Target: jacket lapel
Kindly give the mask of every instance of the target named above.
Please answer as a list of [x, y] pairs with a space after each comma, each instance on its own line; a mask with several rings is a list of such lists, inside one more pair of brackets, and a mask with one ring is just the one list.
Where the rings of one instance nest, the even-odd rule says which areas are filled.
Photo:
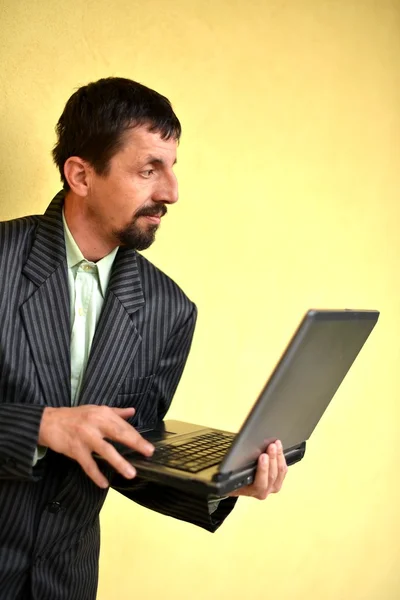
[[141, 337], [132, 321], [131, 315], [144, 305], [144, 297], [137, 265], [136, 252], [125, 248], [120, 248], [116, 257], [110, 281], [102, 311], [93, 341], [80, 396], [79, 404], [109, 404], [115, 396], [119, 386], [124, 379], [141, 342]]
[[54, 199], [44, 215], [40, 218], [34, 242], [22, 273], [36, 286], [36, 290], [20, 308], [21, 315], [46, 404], [54, 406], [70, 405], [70, 310], [64, 236], [61, 212], [65, 192], [60, 192]]
[[[20, 308], [21, 315], [46, 404], [54, 406], [70, 406], [71, 399], [70, 364], [70, 308], [64, 234], [61, 212], [65, 193], [59, 192], [39, 222], [34, 242], [22, 273], [35, 284], [36, 290]], [[114, 396], [119, 385], [123, 381], [140, 344], [141, 338], [130, 317], [144, 304], [144, 297], [137, 265], [136, 252], [122, 247], [117, 253], [102, 312], [96, 329], [81, 391], [79, 404], [108, 404]]]

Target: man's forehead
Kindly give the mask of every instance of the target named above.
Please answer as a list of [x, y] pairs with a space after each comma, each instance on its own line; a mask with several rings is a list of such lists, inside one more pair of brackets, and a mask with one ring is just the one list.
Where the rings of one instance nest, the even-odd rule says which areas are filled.
[[159, 132], [149, 131], [148, 126], [138, 126], [130, 128], [124, 133], [120, 153], [129, 154], [131, 159], [137, 160], [141, 162], [147, 162], [175, 164], [178, 141], [173, 137], [164, 140]]
[[138, 126], [127, 129], [124, 135], [124, 146], [135, 146], [144, 150], [148, 149], [150, 154], [151, 148], [158, 148], [161, 150], [176, 150], [178, 144], [178, 140], [172, 136], [167, 139], [163, 138], [162, 133], [155, 131], [151, 131], [148, 126]]

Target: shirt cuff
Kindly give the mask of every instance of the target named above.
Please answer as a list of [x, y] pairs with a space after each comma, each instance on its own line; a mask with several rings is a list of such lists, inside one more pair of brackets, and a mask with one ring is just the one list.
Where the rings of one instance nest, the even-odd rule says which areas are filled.
[[208, 500], [208, 504], [209, 512], [210, 515], [214, 513], [218, 508], [221, 501], [225, 500], [229, 497], [228, 496], [220, 497], [216, 497], [210, 496]]
[[41, 460], [45, 455], [47, 451], [47, 448], [42, 446], [37, 446], [35, 449], [32, 466], [35, 466], [39, 460]]

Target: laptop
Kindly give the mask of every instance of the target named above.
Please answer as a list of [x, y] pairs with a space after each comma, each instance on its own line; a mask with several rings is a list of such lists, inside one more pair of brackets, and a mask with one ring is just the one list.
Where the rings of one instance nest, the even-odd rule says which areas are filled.
[[304, 457], [307, 442], [378, 320], [379, 312], [374, 310], [320, 310], [312, 309], [305, 314], [282, 356], [258, 397], [238, 433], [231, 432], [175, 420], [167, 420], [152, 427], [139, 430], [142, 435], [154, 444], [156, 450], [150, 459], [125, 448], [122, 452], [124, 456], [136, 469], [141, 478], [201, 495], [223, 496], [253, 481], [258, 457], [274, 441], [281, 439], [287, 464], [292, 465]]

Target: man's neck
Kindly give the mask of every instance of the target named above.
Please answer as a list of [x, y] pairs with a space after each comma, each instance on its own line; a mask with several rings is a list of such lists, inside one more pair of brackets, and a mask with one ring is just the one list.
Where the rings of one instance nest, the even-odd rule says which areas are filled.
[[84, 201], [67, 191], [65, 198], [64, 205], [64, 215], [69, 229], [75, 241], [86, 260], [96, 262], [100, 260], [110, 253], [116, 246], [115, 242], [106, 239], [93, 220], [89, 218], [84, 207]]

